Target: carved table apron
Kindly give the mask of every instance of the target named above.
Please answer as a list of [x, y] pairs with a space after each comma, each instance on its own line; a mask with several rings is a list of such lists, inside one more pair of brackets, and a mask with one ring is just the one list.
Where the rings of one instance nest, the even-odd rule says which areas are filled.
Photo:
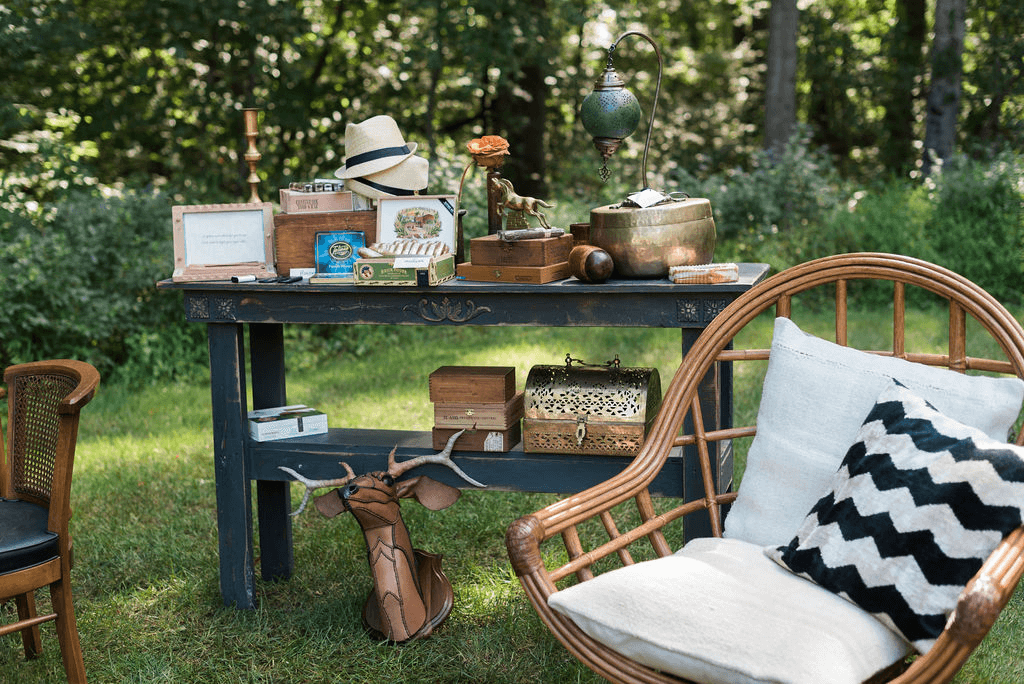
[[[221, 590], [225, 605], [254, 608], [254, 547], [250, 481], [256, 480], [262, 574], [267, 579], [289, 578], [294, 566], [290, 512], [290, 478], [276, 467], [289, 465], [311, 478], [336, 477], [339, 459], [347, 461], [357, 473], [379, 468], [381, 456], [397, 444], [399, 459], [433, 452], [430, 432], [388, 430], [332, 429], [325, 435], [259, 443], [248, 439], [244, 331], [248, 326], [253, 409], [287, 405], [283, 324], [361, 324], [531, 326], [661, 327], [681, 329], [683, 355], [710, 321], [737, 296], [767, 276], [767, 264], [741, 264], [737, 283], [677, 286], [665, 280], [617, 280], [589, 285], [572, 279], [542, 285], [453, 281], [432, 288], [212, 282], [177, 283], [161, 280], [158, 288], [182, 290], [187, 320], [208, 325]], [[627, 457], [524, 454], [521, 445], [509, 453], [457, 452], [454, 459], [470, 476], [488, 484], [488, 489], [566, 493], [578, 491], [607, 479], [627, 465]], [[652, 493], [665, 496], [704, 496], [696, 458], [684, 453], [671, 457], [651, 487]], [[732, 371], [725, 363], [700, 391], [707, 419], [726, 427], [732, 420]], [[462, 484], [449, 470], [430, 465], [420, 473], [455, 486]], [[732, 457], [729, 451], [719, 455], [720, 488], [731, 485]], [[687, 537], [705, 533], [688, 523]]]

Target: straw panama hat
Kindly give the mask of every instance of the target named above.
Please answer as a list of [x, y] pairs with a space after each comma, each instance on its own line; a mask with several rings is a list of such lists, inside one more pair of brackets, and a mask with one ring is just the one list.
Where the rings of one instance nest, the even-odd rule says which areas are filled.
[[346, 179], [373, 174], [395, 166], [415, 153], [418, 144], [405, 142], [397, 124], [392, 117], [385, 115], [378, 115], [359, 123], [346, 125], [345, 141], [346, 155], [343, 166], [334, 173], [336, 177]]
[[411, 196], [417, 191], [425, 189], [428, 183], [429, 163], [427, 159], [417, 156], [410, 156], [393, 167], [380, 172], [357, 178], [345, 178], [345, 187], [354, 192], [370, 198], [376, 199], [393, 196]]

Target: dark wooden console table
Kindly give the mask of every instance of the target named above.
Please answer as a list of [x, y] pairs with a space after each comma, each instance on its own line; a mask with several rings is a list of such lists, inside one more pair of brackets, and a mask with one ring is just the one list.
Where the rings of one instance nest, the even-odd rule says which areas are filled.
[[[312, 478], [340, 477], [338, 460], [346, 460], [357, 473], [381, 468], [380, 457], [397, 444], [400, 459], [433, 452], [429, 432], [332, 428], [326, 435], [267, 442], [250, 441], [247, 426], [247, 387], [251, 389], [253, 409], [287, 405], [283, 324], [397, 324], [422, 325], [657, 327], [681, 329], [683, 355], [702, 330], [730, 301], [766, 276], [766, 264], [741, 264], [739, 282], [719, 285], [673, 285], [667, 280], [617, 280], [594, 286], [571, 279], [544, 285], [531, 285], [453, 281], [432, 288], [212, 282], [179, 283], [161, 281], [159, 288], [183, 290], [186, 319], [208, 325], [221, 588], [224, 604], [245, 608], [254, 607], [254, 547], [250, 481], [256, 480], [262, 573], [266, 579], [290, 578], [293, 567], [289, 477], [277, 468], [286, 465]], [[577, 491], [607, 479], [629, 463], [624, 457], [524, 454], [521, 445], [509, 453], [456, 452], [455, 460], [468, 474], [496, 490], [547, 491], [557, 482], [560, 492]], [[666, 496], [683, 496], [692, 485], [697, 496], [704, 495], [696, 468], [695, 460], [680, 454], [665, 467], [651, 490]], [[723, 368], [701, 395], [715, 421], [728, 425], [732, 416], [730, 368]], [[429, 466], [416, 472], [458, 486], [466, 485], [445, 467]], [[251, 375], [247, 383], [243, 332], [248, 325]], [[721, 486], [727, 487], [731, 481], [731, 454], [722, 469]]]

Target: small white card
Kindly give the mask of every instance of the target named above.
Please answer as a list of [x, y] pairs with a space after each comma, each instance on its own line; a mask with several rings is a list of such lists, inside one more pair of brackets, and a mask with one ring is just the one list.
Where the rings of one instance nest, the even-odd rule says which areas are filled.
[[653, 206], [665, 200], [670, 199], [670, 197], [659, 191], [648, 188], [629, 195], [628, 199], [636, 204], [641, 208]]
[[394, 264], [394, 268], [425, 268], [429, 267], [431, 260], [431, 256], [414, 255], [416, 256], [405, 256], [395, 257]]

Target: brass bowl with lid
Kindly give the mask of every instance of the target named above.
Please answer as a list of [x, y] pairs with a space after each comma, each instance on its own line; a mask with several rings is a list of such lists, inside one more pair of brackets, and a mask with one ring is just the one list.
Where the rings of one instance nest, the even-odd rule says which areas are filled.
[[626, 278], [650, 278], [667, 277], [670, 266], [712, 263], [716, 242], [716, 231], [709, 199], [687, 198], [662, 203], [643, 208], [609, 205], [592, 209], [590, 213], [589, 243], [603, 249], [611, 255], [616, 276]]

